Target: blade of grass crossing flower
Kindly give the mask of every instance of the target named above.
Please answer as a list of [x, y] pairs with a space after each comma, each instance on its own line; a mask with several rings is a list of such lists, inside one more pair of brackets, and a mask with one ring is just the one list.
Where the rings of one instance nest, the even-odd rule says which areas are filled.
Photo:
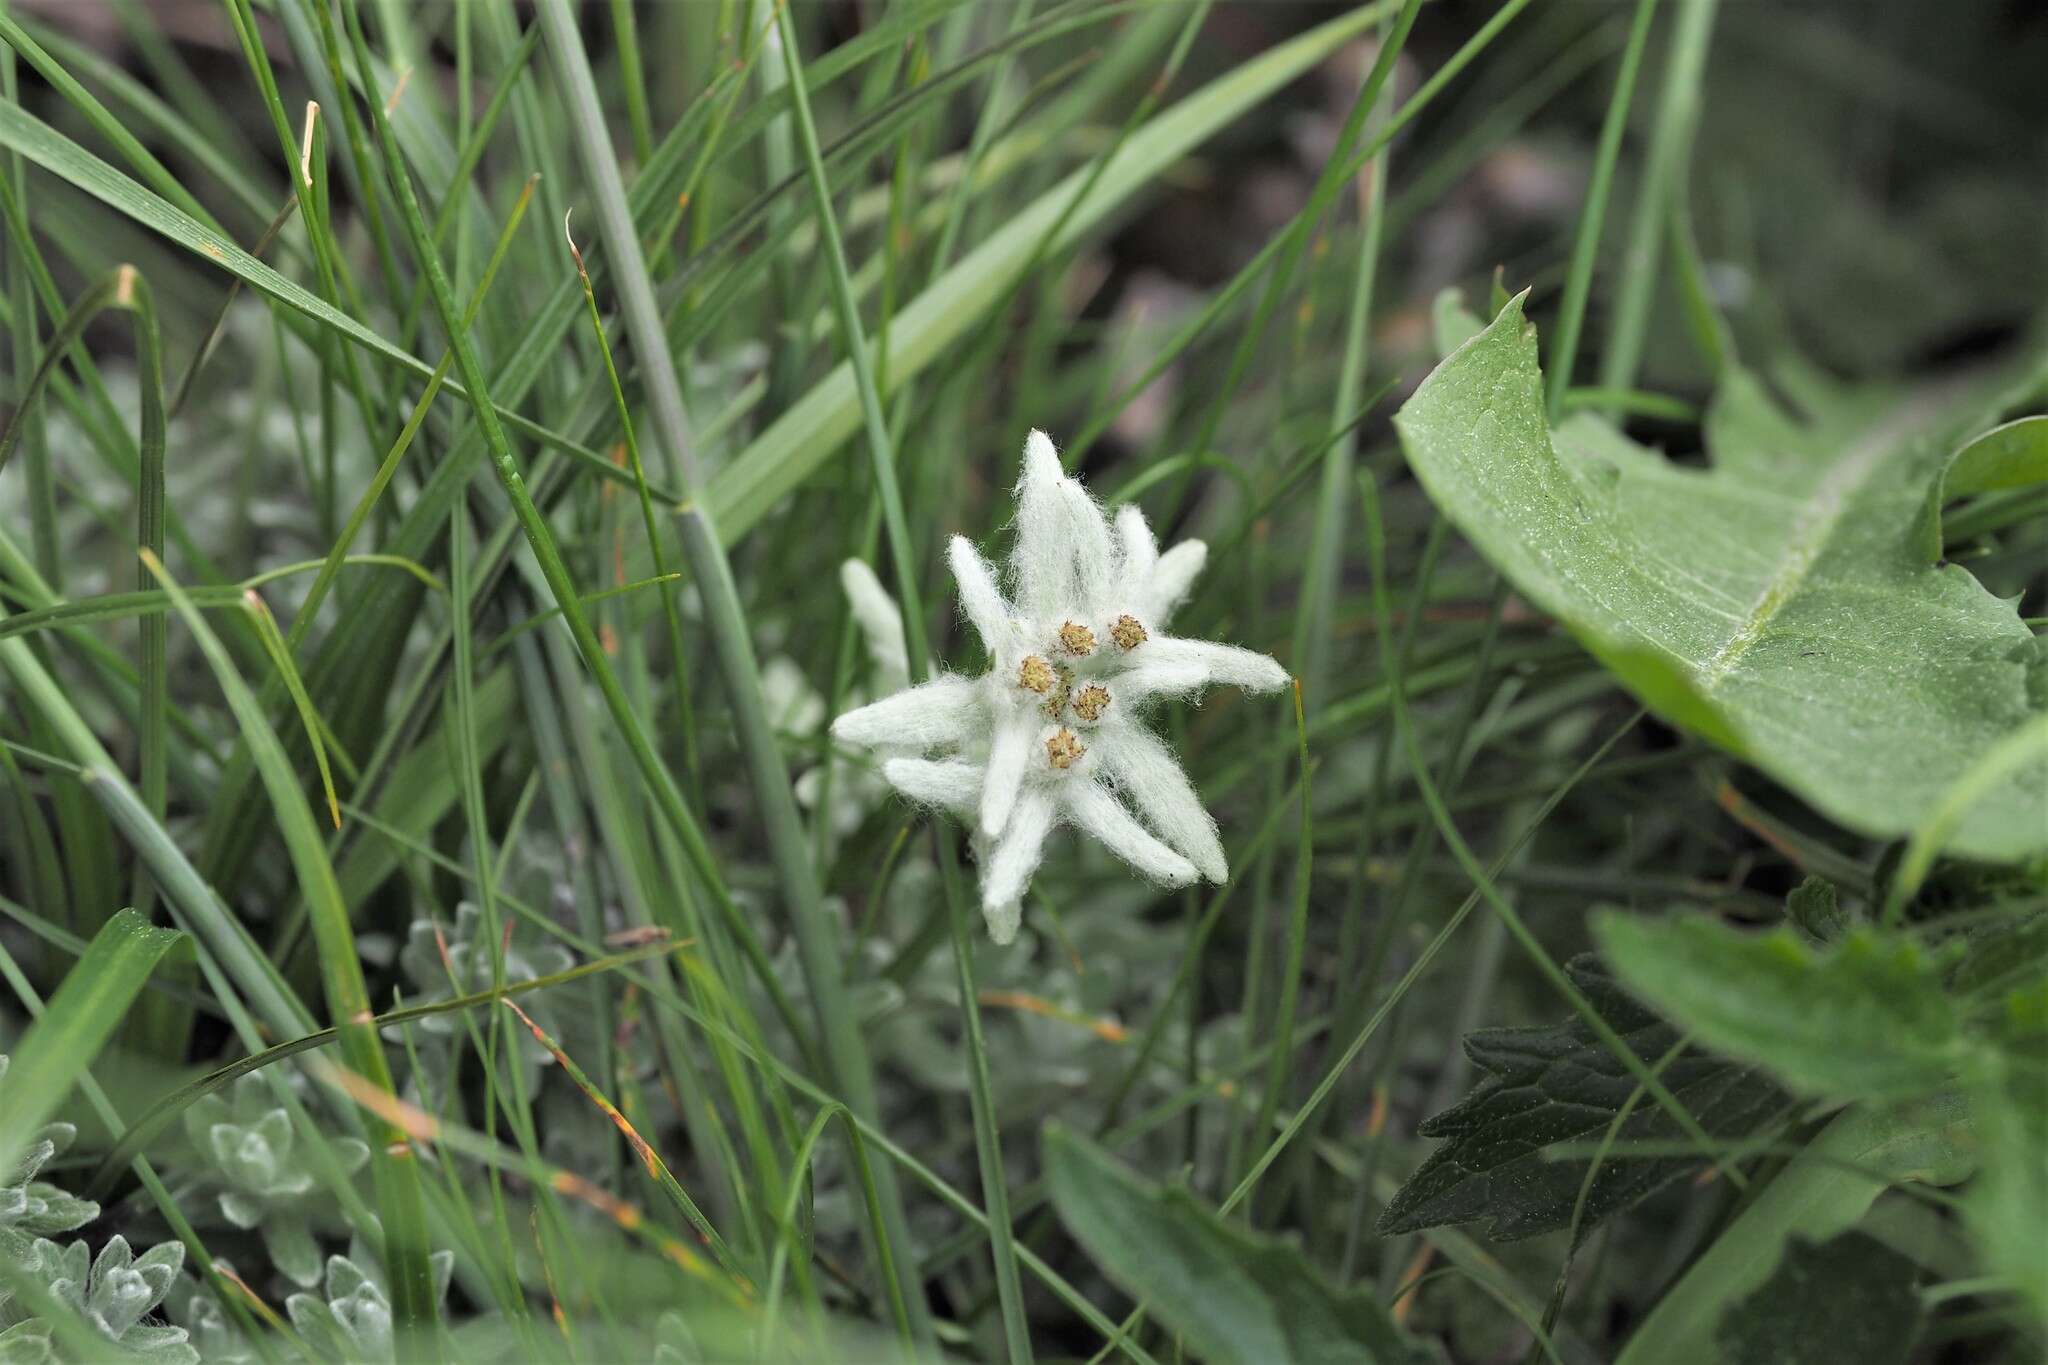
[[[217, 637], [154, 556], [144, 552], [144, 560], [172, 600], [210, 665], [244, 734], [282, 830], [298, 880], [309, 905], [328, 1002], [352, 1070], [385, 1095], [392, 1092], [392, 1081], [368, 1002], [367, 989], [349, 915], [309, 806], [281, 746], [258, 702]], [[436, 1306], [416, 1159], [401, 1130], [388, 1123], [372, 1133], [372, 1160], [384, 1228], [395, 1328], [409, 1349], [438, 1357]]]
[[[803, 77], [797, 35], [787, 6], [778, 6], [776, 16], [800, 145], [808, 173], [846, 360], [851, 365], [867, 438], [884, 531], [889, 542], [902, 604], [910, 682], [921, 683], [928, 673], [929, 647], [918, 588], [918, 562], [912, 547], [895, 470], [894, 453], [854, 295]], [[952, 934], [970, 1083], [970, 1103], [1007, 1351], [1012, 1362], [1029, 1362], [1033, 1356], [1015, 1252], [1002, 1154], [973, 962], [973, 913], [961, 888], [953, 841], [948, 831], [937, 830], [935, 837]]]
[[[1113, 209], [1242, 112], [1318, 61], [1383, 11], [1373, 6], [1340, 17], [1265, 53], [1181, 100], [1137, 130], [1099, 176], [1096, 192], [1069, 214], [1074, 188], [1096, 173], [1090, 167], [1074, 172], [1026, 206], [901, 310], [891, 321], [889, 380], [896, 387], [946, 355], [995, 301], [1006, 297], [1015, 274], [1037, 249], [1048, 224], [1068, 213], [1062, 244], [1093, 228]], [[721, 470], [710, 489], [721, 531], [730, 540], [743, 533], [862, 427], [862, 418], [851, 365], [843, 360]], [[918, 88], [920, 98], [948, 88], [941, 76]], [[1031, 34], [1034, 39], [1049, 27], [1042, 22]]]
[[1638, 0], [1605, 117], [1574, 238], [1573, 248], [1560, 304], [1559, 318], [1547, 367], [1546, 407], [1555, 415], [1570, 384], [1612, 182], [1640, 64], [1657, 0]]
[[[705, 606], [716, 658], [780, 883], [834, 1076], [846, 1102], [865, 1117], [877, 1112], [872, 1059], [847, 997], [838, 953], [781, 753], [767, 719], [759, 675], [729, 567], [707, 506], [694, 498], [678, 512], [683, 545]], [[689, 489], [697, 490], [701, 479], [689, 441], [681, 389], [574, 16], [565, 0], [544, 0], [538, 11], [568, 103], [580, 160], [592, 187], [600, 231], [617, 283], [620, 303], [648, 393], [657, 438]], [[620, 693], [615, 707], [621, 728], [673, 816], [687, 817], [673, 780], [654, 755]], [[912, 1245], [893, 1173], [878, 1172], [890, 1241], [902, 1246]], [[592, 641], [583, 650], [609, 697], [619, 690]], [[930, 1338], [922, 1300], [913, 1295], [913, 1321], [920, 1343]], [[583, 623], [579, 644], [590, 631]]]
[[0, 1170], [10, 1170], [36, 1131], [57, 1112], [63, 1100], [109, 1040], [157, 966], [174, 949], [189, 946], [190, 940], [182, 932], [154, 926], [133, 909], [121, 909], [105, 922], [37, 1019], [13, 1048], [11, 1065], [0, 1081]]

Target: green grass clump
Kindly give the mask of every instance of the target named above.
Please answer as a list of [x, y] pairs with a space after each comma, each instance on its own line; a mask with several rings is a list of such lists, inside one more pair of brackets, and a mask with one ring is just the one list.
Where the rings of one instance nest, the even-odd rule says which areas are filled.
[[[2038, 149], [2048, 27], [2000, 7], [1630, 5], [893, 0], [889, 3], [237, 0], [191, 10], [121, 3], [0, 9], [0, 301], [11, 359], [0, 494], [0, 1362], [390, 1360], [1753, 1361], [2035, 1359], [2048, 1336], [2048, 617], [2048, 338]], [[1295, 682], [1274, 700], [1223, 689], [1149, 713], [1223, 852], [1125, 786], [1088, 787], [1171, 888], [1138, 879], [1098, 841], [1056, 831], [1008, 943], [983, 933], [975, 873], [998, 845], [924, 767], [919, 804], [890, 789], [889, 760], [989, 758], [937, 723], [904, 745], [835, 743], [833, 719], [938, 676], [992, 677], [984, 639], [958, 614], [947, 546], [1094, 524], [1016, 478], [1033, 428], [1095, 497], [1208, 556], [1171, 634], [1270, 654]]]

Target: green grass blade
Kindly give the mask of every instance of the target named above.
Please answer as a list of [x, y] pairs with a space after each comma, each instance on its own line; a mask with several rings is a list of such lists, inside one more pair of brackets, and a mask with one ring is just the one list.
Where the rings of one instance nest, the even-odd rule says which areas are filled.
[[[865, 1117], [877, 1113], [871, 1057], [844, 990], [840, 963], [783, 758], [768, 721], [759, 672], [724, 548], [704, 503], [694, 498], [679, 514], [683, 547], [704, 602], [715, 654], [758, 810], [783, 893], [835, 1079], [849, 1106]], [[668, 460], [692, 491], [702, 482], [689, 436], [679, 382], [579, 34], [569, 7], [560, 0], [545, 0], [539, 11], [560, 80], [567, 91], [580, 160], [593, 188], [594, 206], [653, 413], [654, 429]], [[676, 816], [685, 813], [672, 779], [653, 754], [621, 696], [614, 706], [615, 718], [686, 840]], [[908, 1227], [893, 1172], [878, 1176], [890, 1241], [909, 1246]], [[610, 670], [585, 637], [587, 623], [577, 633], [588, 664], [604, 686]], [[579, 625], [565, 593], [556, 588], [573, 630]], [[922, 1302], [913, 1305], [913, 1325], [925, 1327]]]
[[[928, 672], [929, 646], [925, 636], [923, 606], [917, 586], [918, 571], [896, 475], [894, 450], [861, 323], [803, 78], [797, 33], [787, 8], [779, 8], [777, 18], [797, 128], [825, 253], [840, 332], [865, 425], [882, 520], [891, 548], [904, 623], [910, 682], [922, 682]], [[1034, 1358], [1016, 1258], [1004, 1166], [974, 968], [974, 915], [960, 887], [951, 835], [940, 832], [937, 839], [957, 972], [977, 1158], [980, 1168], [1007, 1354], [1014, 1363]]]
[[[1196, 147], [1352, 38], [1388, 9], [1384, 4], [1362, 8], [1262, 53], [1167, 109], [1134, 133], [1099, 173], [1083, 167], [1034, 199], [891, 319], [888, 380], [893, 389], [946, 355], [991, 306], [1009, 293], [1018, 272], [1038, 253], [1049, 227], [1065, 213], [1067, 226], [1044, 250], [1054, 253], [1086, 234], [1129, 198]], [[731, 544], [817, 469], [864, 421], [852, 366], [844, 360], [754, 440], [710, 483], [709, 498], [721, 533]], [[1074, 203], [1074, 192], [1093, 174], [1097, 186], [1084, 202]]]
[[[383, 360], [422, 379], [431, 378], [434, 367], [391, 342], [260, 261], [223, 234], [208, 229], [188, 213], [161, 198], [14, 104], [0, 102], [0, 144], [168, 239], [242, 279], [247, 284]], [[561, 449], [600, 468], [611, 468], [601, 455], [517, 413], [494, 409], [494, 416], [524, 436]], [[444, 387], [455, 396], [467, 398], [470, 390], [462, 383], [447, 381]]]
[[131, 909], [122, 909], [106, 921], [42, 1013], [13, 1049], [10, 1066], [0, 1078], [0, 1170], [10, 1170], [38, 1128], [48, 1121], [112, 1035], [160, 962], [174, 949], [189, 946], [190, 940], [182, 932], [155, 926]]
[[[330, 1013], [339, 1029], [349, 1066], [369, 1085], [388, 1095], [392, 1090], [391, 1075], [376, 1030], [350, 916], [310, 808], [281, 745], [257, 699], [202, 616], [154, 558], [145, 552], [145, 559], [204, 653], [243, 733], [282, 830], [301, 889], [309, 905]], [[396, 1329], [411, 1349], [437, 1355], [435, 1295], [428, 1257], [417, 1160], [402, 1131], [388, 1123], [372, 1131], [372, 1158], [387, 1243], [386, 1254]]]
[[1605, 118], [1576, 231], [1550, 359], [1547, 404], [1554, 415], [1570, 386], [1611, 186], [1637, 77], [1657, 0], [1638, 0]]
[[[331, 1045], [340, 1038], [340, 1029], [330, 1027], [281, 1043], [214, 1070], [162, 1097], [140, 1116], [103, 1159], [86, 1188], [94, 1198], [104, 1193], [122, 1170], [142, 1152], [194, 1102], [225, 1087], [241, 1077], [308, 1050]], [[582, 963], [563, 971], [485, 991], [390, 1010], [374, 1017], [378, 1031], [426, 1018], [473, 1009], [623, 968], [651, 957], [677, 951], [680, 945], [664, 941]]]
[[1670, 52], [1659, 89], [1657, 111], [1633, 216], [1599, 372], [1600, 386], [1608, 390], [1630, 390], [1635, 386], [1659, 271], [1659, 250], [1686, 165], [1702, 99], [1701, 90], [1718, 0], [1678, 0], [1679, 11], [1670, 33]]

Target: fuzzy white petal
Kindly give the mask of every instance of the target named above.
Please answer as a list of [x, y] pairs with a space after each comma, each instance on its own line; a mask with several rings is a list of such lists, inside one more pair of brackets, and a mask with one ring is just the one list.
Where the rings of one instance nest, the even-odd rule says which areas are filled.
[[882, 773], [889, 783], [908, 798], [921, 804], [936, 806], [964, 819], [971, 817], [979, 799], [983, 782], [982, 765], [962, 760], [931, 760], [911, 758], [892, 758], [883, 763]]
[[1013, 633], [1011, 609], [998, 588], [992, 571], [972, 544], [964, 537], [955, 535], [948, 544], [948, 560], [957, 584], [961, 607], [991, 656], [998, 656], [1010, 644]]
[[869, 747], [884, 746], [917, 749], [963, 742], [986, 725], [986, 712], [979, 685], [958, 675], [946, 675], [842, 715], [833, 723], [832, 734], [840, 741]]
[[1154, 639], [1139, 647], [1149, 655], [1140, 662], [1150, 668], [1199, 670], [1208, 683], [1228, 685], [1252, 692], [1272, 691], [1286, 684], [1290, 674], [1272, 658], [1249, 649], [1211, 642], [1167, 637]]
[[1002, 836], [994, 843], [981, 871], [984, 913], [1018, 903], [1042, 857], [1044, 845], [1054, 824], [1054, 806], [1049, 793], [1036, 788], [1023, 793]]
[[1098, 746], [1099, 757], [1122, 794], [1143, 821], [1173, 849], [1191, 861], [1204, 878], [1219, 884], [1228, 878], [1227, 860], [1215, 825], [1174, 754], [1155, 736], [1138, 725], [1124, 724]]
[[1141, 509], [1135, 504], [1126, 504], [1119, 508], [1116, 518], [1116, 530], [1121, 553], [1120, 576], [1125, 586], [1146, 584], [1156, 569], [1159, 557], [1157, 542]]
[[1042, 432], [1033, 430], [1027, 440], [1023, 458], [1023, 471], [1016, 489], [1017, 537], [1011, 563], [1021, 608], [1032, 617], [1047, 617], [1069, 607], [1075, 549], [1072, 531], [1073, 523], [1062, 488], [1064, 474], [1051, 440]]
[[1006, 716], [997, 722], [991, 734], [984, 783], [979, 804], [979, 829], [985, 837], [993, 838], [1002, 833], [1017, 801], [1027, 765], [1039, 727], [1035, 720], [1027, 716]]
[[984, 904], [983, 910], [985, 922], [992, 943], [998, 946], [1006, 946], [1014, 941], [1021, 924], [1022, 905], [1021, 899], [994, 904]]
[[1117, 586], [1116, 564], [1110, 527], [1101, 508], [1078, 480], [1067, 479], [1062, 481], [1062, 492], [1071, 522], [1075, 554], [1073, 565], [1076, 581], [1073, 588], [1076, 599], [1091, 615], [1110, 599]]
[[1072, 820], [1143, 875], [1166, 886], [1185, 886], [1195, 880], [1198, 872], [1191, 863], [1145, 830], [1110, 792], [1097, 782], [1074, 782], [1061, 787], [1062, 802]]
[[1206, 563], [1207, 545], [1199, 540], [1187, 540], [1176, 545], [1159, 557], [1149, 577], [1140, 590], [1141, 613], [1163, 628], [1170, 615], [1184, 600]]
[[[1116, 695], [1121, 706], [1133, 707], [1151, 698], [1163, 696], [1186, 696], [1203, 690], [1212, 682], [1206, 670], [1198, 663], [1149, 658], [1117, 675]], [[1156, 640], [1139, 647], [1149, 654]]]
[[908, 685], [909, 667], [904, 627], [900, 609], [865, 562], [851, 558], [841, 565], [841, 584], [865, 639], [871, 661], [882, 676], [883, 686], [894, 691]]

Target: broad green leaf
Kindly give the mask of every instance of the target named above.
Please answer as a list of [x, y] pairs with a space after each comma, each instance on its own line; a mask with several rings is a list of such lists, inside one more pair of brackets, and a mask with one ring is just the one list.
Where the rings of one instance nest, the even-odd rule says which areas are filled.
[[133, 909], [120, 909], [104, 923], [13, 1052], [12, 1063], [0, 1078], [0, 1171], [9, 1170], [32, 1136], [54, 1113], [120, 1024], [156, 966], [174, 949], [189, 946], [189, 938], [179, 931], [153, 926]]
[[1947, 1094], [1908, 1106], [1859, 1105], [1838, 1115], [1785, 1169], [1772, 1179], [1663, 1297], [1626, 1346], [1615, 1365], [1736, 1365], [1724, 1353], [1716, 1332], [1726, 1312], [1768, 1282], [1793, 1237], [1824, 1243], [1852, 1227], [1886, 1188], [1909, 1181], [1950, 1185], [1968, 1176], [1974, 1164], [1969, 1107], [1958, 1095]]
[[[1485, 1029], [1466, 1036], [1465, 1051], [1486, 1078], [1462, 1101], [1421, 1124], [1422, 1136], [1445, 1139], [1391, 1200], [1379, 1225], [1384, 1234], [1402, 1234], [1442, 1225], [1489, 1219], [1491, 1237], [1512, 1240], [1568, 1228], [1591, 1158], [1560, 1159], [1548, 1150], [1554, 1146], [1600, 1144], [1639, 1086], [1637, 1081], [1580, 1017], [1552, 1026]], [[1752, 1134], [1784, 1111], [1790, 1100], [1760, 1071], [1689, 1047], [1664, 1065], [1659, 1077], [1713, 1137], [1734, 1139]], [[1582, 1239], [1596, 1224], [1704, 1164], [1705, 1157], [1626, 1156], [1629, 1145], [1679, 1140], [1683, 1136], [1674, 1120], [1658, 1105], [1639, 1095], [1592, 1184], [1578, 1231]], [[1590, 953], [1566, 964], [1571, 979], [1644, 1062], [1656, 1066], [1681, 1040], [1678, 1030], [1634, 1000]]]
[[1855, 1361], [1859, 1365], [1901, 1365], [1912, 1351], [1924, 1319], [1917, 1288], [1921, 1270], [1912, 1260], [1867, 1234], [1853, 1231], [1820, 1243], [1793, 1239], [1772, 1279], [1725, 1314], [1715, 1334], [1726, 1365], [1825, 1365], [1837, 1361]]
[[[1441, 363], [1394, 419], [1411, 466], [1443, 512], [1529, 599], [1557, 618], [1655, 711], [1744, 757], [1844, 825], [1880, 838], [1908, 835], [1980, 757], [2044, 710], [2043, 654], [2013, 605], [1993, 597], [1963, 567], [1937, 563], [1940, 484], [1950, 459], [1944, 415], [1921, 404], [1832, 403], [1813, 425], [1794, 420], [1751, 377], [1732, 371], [1706, 419], [1712, 469], [1683, 468], [1632, 442], [1602, 418], [1577, 414], [1552, 431], [1546, 420], [1535, 333], [1516, 298], [1489, 327]], [[1968, 856], [2013, 861], [2048, 846], [2048, 758], [2035, 754], [1979, 795], [1957, 823], [1952, 848]]]
[[2036, 415], [2005, 423], [1971, 440], [1957, 451], [1946, 473], [1943, 494], [1946, 499], [1984, 491], [2020, 488], [2048, 480], [2048, 416]]
[[1908, 1098], [1927, 1094], [1948, 1082], [1969, 1053], [1956, 1007], [1944, 990], [1937, 965], [1916, 941], [1860, 928], [1825, 949], [1812, 949], [1789, 927], [1764, 934], [1740, 931], [1702, 914], [1662, 919], [1609, 911], [1593, 918], [1594, 936], [1616, 975], [1643, 999], [1652, 1001], [1707, 1047], [1769, 1070], [1796, 1092], [1832, 1098]]
[[1186, 1191], [1148, 1184], [1088, 1140], [1053, 1124], [1044, 1132], [1044, 1157], [1050, 1198], [1065, 1225], [1112, 1280], [1141, 1301], [1201, 1359], [1212, 1365], [1290, 1365], [1427, 1361], [1429, 1355], [1404, 1340], [1378, 1302], [1368, 1294], [1341, 1294], [1327, 1284], [1294, 1247], [1226, 1222]]

